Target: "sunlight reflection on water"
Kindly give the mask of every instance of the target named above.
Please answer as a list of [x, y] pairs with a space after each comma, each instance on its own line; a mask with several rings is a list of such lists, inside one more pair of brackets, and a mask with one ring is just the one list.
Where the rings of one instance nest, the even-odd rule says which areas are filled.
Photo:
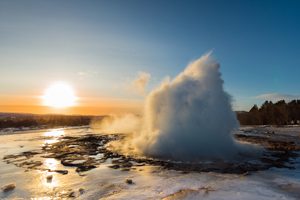
[[[54, 188], [59, 186], [60, 184], [59, 185], [59, 180], [53, 172], [48, 172], [46, 171], [41, 177], [41, 181], [44, 187], [49, 188]], [[49, 178], [50, 177], [52, 178]]]
[[[55, 173], [54, 173], [50, 171], [45, 171], [41, 173], [40, 180], [43, 186], [47, 188], [54, 188], [59, 186], [60, 185], [59, 180]], [[64, 130], [60, 129], [53, 129], [49, 131], [48, 131], [43, 134], [43, 135], [48, 138], [43, 141], [44, 145], [48, 144], [52, 144], [58, 142], [60, 137], [65, 135], [65, 134]], [[57, 160], [53, 158], [46, 158], [43, 162], [44, 167], [47, 169], [51, 170], [55, 170], [57, 169], [59, 164]]]
[[46, 168], [52, 170], [53, 170], [57, 169], [58, 161], [56, 159], [52, 158], [47, 158], [43, 161], [45, 162], [43, 163]]
[[[30, 183], [37, 186], [35, 187], [38, 188], [37, 194], [41, 194], [46, 193], [50, 195], [53, 190], [61, 186], [60, 179], [58, 175], [54, 172], [49, 171], [45, 170], [40, 170], [42, 171], [37, 171], [37, 177], [34, 182]], [[46, 169], [54, 170], [58, 167], [55, 166], [58, 164], [56, 160], [51, 158], [50, 159], [46, 159], [43, 163]], [[36, 197], [34, 198], [30, 198], [33, 199], [48, 199], [48, 197]]]
[[44, 136], [49, 137], [59, 137], [64, 135], [64, 133], [65, 135], [64, 130], [60, 129], [53, 129], [50, 131], [48, 131], [44, 133]]
[[53, 129], [53, 130], [45, 132], [44, 135], [45, 137], [49, 137], [51, 139], [46, 139], [44, 143], [47, 144], [51, 144], [57, 142], [58, 142], [58, 140], [60, 137], [65, 135], [65, 134], [64, 130], [60, 129]]
[[51, 171], [43, 171], [40, 177], [40, 181], [43, 186], [44, 187], [50, 189], [56, 188], [56, 187], [60, 186], [60, 181], [56, 173], [52, 172], [51, 172], [52, 170], [56, 170], [59, 164], [59, 163], [56, 159], [52, 158], [46, 158], [43, 163], [44, 167], [47, 169], [51, 170]]

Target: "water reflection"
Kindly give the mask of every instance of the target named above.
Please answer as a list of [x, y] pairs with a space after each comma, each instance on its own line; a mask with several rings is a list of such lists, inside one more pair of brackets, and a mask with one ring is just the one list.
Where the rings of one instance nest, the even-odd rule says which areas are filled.
[[58, 140], [60, 137], [65, 135], [65, 133], [63, 129], [53, 129], [50, 131], [48, 131], [44, 133], [45, 138], [46, 137], [50, 139], [46, 139], [44, 143], [47, 144], [51, 144], [57, 142], [58, 142]]
[[56, 173], [52, 172], [52, 171], [57, 169], [58, 165], [59, 164], [57, 160], [53, 158], [46, 158], [43, 163], [44, 167], [47, 169], [49, 169], [49, 171], [44, 171], [41, 176], [41, 181], [44, 187], [49, 188], [54, 188], [59, 186], [59, 180]]
[[53, 129], [50, 131], [48, 131], [44, 133], [44, 136], [49, 137], [59, 137], [64, 135], [65, 134], [63, 129]]
[[52, 158], [47, 158], [43, 161], [45, 162], [43, 163], [46, 168], [46, 169], [55, 170], [57, 169], [58, 161], [56, 159]]
[[54, 188], [59, 186], [59, 180], [57, 176], [58, 175], [52, 172], [45, 172], [41, 177], [41, 181], [44, 187], [49, 188]]
[[[59, 186], [59, 180], [56, 173], [55, 173], [51, 171], [57, 170], [59, 163], [56, 159], [52, 158], [46, 158], [43, 162], [44, 168], [50, 171], [43, 171], [40, 177], [40, 180], [43, 186], [50, 189], [50, 188], [54, 188]], [[65, 135], [65, 133], [63, 129], [52, 129], [52, 130], [45, 132], [43, 135], [46, 139], [43, 141], [44, 145], [51, 144], [58, 142], [60, 138], [61, 137]]]

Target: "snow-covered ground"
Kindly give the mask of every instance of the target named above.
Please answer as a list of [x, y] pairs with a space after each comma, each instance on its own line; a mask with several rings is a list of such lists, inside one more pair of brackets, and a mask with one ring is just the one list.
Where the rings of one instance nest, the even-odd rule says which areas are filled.
[[[183, 173], [179, 171], [168, 170], [153, 166], [141, 166], [129, 171], [125, 171], [109, 168], [110, 163], [101, 164], [98, 168], [86, 172], [81, 175], [75, 172], [75, 168], [63, 166], [57, 159], [39, 157], [35, 159], [40, 160], [45, 168], [54, 170], [56, 169], [66, 169], [70, 172], [66, 175], [58, 173], [40, 170], [28, 170], [18, 167], [13, 164], [7, 164], [1, 157], [0, 164], [0, 187], [12, 183], [17, 186], [14, 190], [7, 192], [0, 192], [0, 199], [50, 199], [71, 198], [75, 197], [78, 199], [227, 199], [300, 199], [300, 158], [295, 159], [294, 163], [295, 169], [274, 168], [264, 171], [255, 172], [248, 175], [224, 174], [211, 172], [191, 173]], [[2, 156], [35, 150], [39, 151], [45, 143], [52, 143], [58, 141], [61, 136], [76, 135], [84, 135], [93, 133], [92, 129], [86, 128], [74, 129], [58, 129], [27, 132], [22, 134], [9, 134], [0, 136], [0, 155]], [[288, 134], [292, 129], [292, 134], [296, 135], [300, 133], [300, 127], [293, 127], [291, 128], [271, 128], [275, 133]], [[129, 184], [125, 181], [129, 179], [132, 180], [134, 184]], [[49, 175], [52, 175], [50, 182]]]

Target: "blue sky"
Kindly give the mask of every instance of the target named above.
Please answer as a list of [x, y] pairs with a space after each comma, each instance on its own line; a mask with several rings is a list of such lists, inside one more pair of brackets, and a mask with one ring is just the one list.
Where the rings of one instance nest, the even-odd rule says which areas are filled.
[[300, 98], [299, 85], [300, 63], [300, 1], [293, 0], [287, 1], [248, 1], [244, 0], [236, 1], [217, 0], [197, 1], [146, 1], [142, 0], [80, 1], [9, 1], [0, 1], [0, 95], [15, 96], [38, 95], [51, 82], [57, 80], [65, 80], [71, 83], [79, 92], [81, 96], [103, 98], [130, 99], [141, 98], [128, 92], [123, 86], [136, 76], [139, 71], [150, 72], [151, 78], [148, 89], [155, 87], [166, 76], [174, 77], [190, 62], [208, 51], [213, 50], [213, 55], [220, 63], [226, 90], [233, 96], [235, 110], [247, 110], [255, 103], [259, 104], [267, 98], [271, 100], [281, 98]]

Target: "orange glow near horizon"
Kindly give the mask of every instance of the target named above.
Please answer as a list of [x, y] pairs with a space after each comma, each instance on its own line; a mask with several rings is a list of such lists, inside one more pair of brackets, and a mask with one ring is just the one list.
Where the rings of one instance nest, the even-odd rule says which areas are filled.
[[78, 115], [102, 115], [115, 114], [132, 113], [141, 114], [142, 110], [143, 100], [141, 99], [137, 99], [117, 98], [106, 96], [92, 96], [95, 94], [76, 91], [77, 96], [70, 85], [66, 84], [67, 83], [57, 82], [61, 85], [55, 83], [50, 85], [48, 89], [46, 89], [42, 95], [36, 94], [32, 94], [22, 95], [24, 94], [16, 95], [0, 95], [0, 112], [17, 113], [47, 114], [55, 114]]
[[[57, 108], [45, 106], [41, 105], [40, 98], [24, 98], [23, 102], [21, 97], [14, 99], [12, 96], [11, 101], [4, 101], [6, 102], [0, 100], [0, 112], [24, 113], [43, 114], [63, 114], [78, 115], [76, 114], [83, 115], [98, 115], [117, 114], [121, 114], [130, 112], [133, 113], [140, 114], [142, 110], [142, 101], [131, 100], [123, 99], [105, 99], [105, 100], [101, 98], [89, 99], [80, 98], [81, 101], [75, 106], [71, 107], [63, 108]], [[12, 103], [6, 103], [8, 102], [14, 102]]]

